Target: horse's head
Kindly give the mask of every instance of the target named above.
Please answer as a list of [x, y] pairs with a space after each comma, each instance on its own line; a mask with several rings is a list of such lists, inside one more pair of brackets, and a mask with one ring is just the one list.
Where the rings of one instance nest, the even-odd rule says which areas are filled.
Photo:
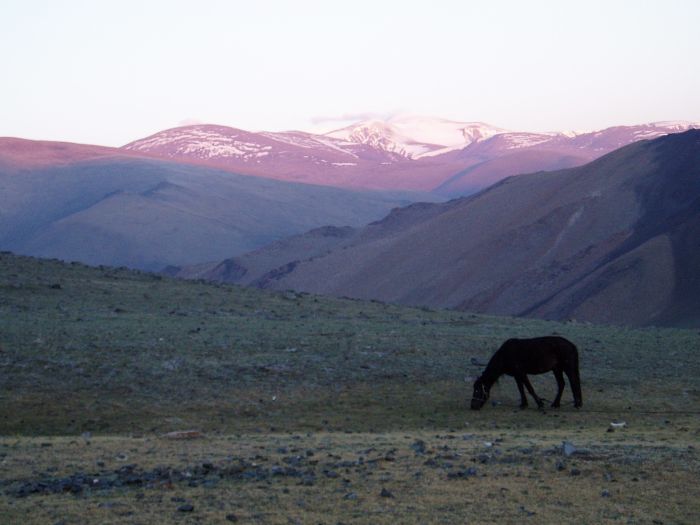
[[473, 396], [471, 402], [471, 409], [475, 410], [479, 410], [485, 403], [488, 400], [490, 392], [490, 388], [485, 385], [481, 377], [480, 377], [474, 382], [474, 387]]

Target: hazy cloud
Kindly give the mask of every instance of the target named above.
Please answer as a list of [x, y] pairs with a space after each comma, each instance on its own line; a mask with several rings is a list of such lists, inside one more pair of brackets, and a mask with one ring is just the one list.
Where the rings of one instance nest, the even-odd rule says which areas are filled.
[[204, 122], [198, 119], [192, 118], [185, 118], [178, 123], [179, 126], [186, 126], [193, 125], [204, 124]]
[[334, 116], [315, 116], [310, 118], [310, 122], [315, 125], [321, 125], [346, 122], [353, 122], [374, 119], [387, 120], [397, 112], [372, 112], [350, 113], [346, 113]]

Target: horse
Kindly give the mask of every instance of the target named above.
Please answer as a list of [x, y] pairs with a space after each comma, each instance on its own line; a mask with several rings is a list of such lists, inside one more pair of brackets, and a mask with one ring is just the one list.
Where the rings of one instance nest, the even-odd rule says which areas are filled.
[[523, 386], [526, 387], [540, 409], [544, 407], [544, 401], [535, 392], [526, 374], [540, 374], [552, 371], [557, 381], [558, 393], [551, 406], [558, 409], [565, 385], [563, 374], [565, 373], [569, 380], [574, 399], [574, 406], [579, 409], [582, 405], [582, 399], [577, 348], [572, 342], [560, 336], [547, 336], [528, 339], [509, 339], [503, 343], [490, 360], [481, 376], [476, 379], [470, 409], [479, 410], [489, 398], [491, 387], [503, 373], [515, 378], [521, 398], [520, 408], [524, 410], [528, 405]]

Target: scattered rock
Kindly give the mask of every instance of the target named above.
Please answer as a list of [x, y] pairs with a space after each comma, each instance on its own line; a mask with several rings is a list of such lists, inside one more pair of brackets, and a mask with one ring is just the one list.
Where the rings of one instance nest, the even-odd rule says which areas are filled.
[[525, 508], [524, 506], [520, 506], [519, 509], [522, 513], [524, 513], [529, 517], [531, 517], [535, 515], [536, 514], [534, 511], [530, 511]]
[[313, 486], [315, 483], [315, 475], [312, 473], [307, 473], [302, 477], [301, 484], [304, 486]]
[[177, 510], [180, 512], [193, 512], [194, 510], [194, 506], [191, 504], [182, 504], [184, 505], [180, 505]]
[[567, 457], [569, 457], [574, 454], [577, 450], [575, 446], [571, 443], [567, 441], [563, 441], [562, 446], [562, 450], [563, 454]]
[[195, 430], [187, 430], [183, 431], [175, 431], [164, 434], [159, 437], [166, 439], [175, 440], [179, 440], [200, 439], [205, 437], [204, 434], [199, 431]]
[[226, 520], [230, 522], [238, 522], [238, 517], [234, 514], [230, 513], [232, 514], [227, 514], [225, 517]]
[[421, 455], [425, 454], [426, 450], [426, 443], [422, 440], [419, 439], [414, 442], [409, 448], [413, 449], [416, 455]]
[[461, 479], [476, 476], [477, 474], [477, 469], [474, 467], [468, 467], [470, 468], [454, 471], [452, 471], [447, 474], [448, 479]]
[[492, 458], [492, 456], [488, 454], [481, 454], [476, 458], [480, 463], [485, 464], [486, 464], [490, 462]]
[[605, 498], [609, 498], [611, 495], [611, 493], [606, 489], [604, 489], [601, 493], [601, 497]]
[[392, 492], [385, 488], [382, 488], [381, 493], [380, 491], [380, 496], [386, 498], [395, 498], [395, 497]]
[[582, 473], [581, 472], [578, 468], [572, 468], [570, 471], [570, 475], [573, 476], [578, 476]]

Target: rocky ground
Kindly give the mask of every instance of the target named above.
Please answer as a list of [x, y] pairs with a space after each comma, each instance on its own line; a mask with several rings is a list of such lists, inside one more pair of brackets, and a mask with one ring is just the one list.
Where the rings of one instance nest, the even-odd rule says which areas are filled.
[[[322, 523], [461, 523], [471, 521], [501, 523], [609, 522], [632, 523], [693, 523], [700, 514], [700, 463], [697, 451], [700, 427], [694, 418], [658, 421], [656, 429], [617, 428], [576, 429], [574, 413], [559, 431], [508, 429], [504, 411], [496, 408], [486, 421], [489, 431], [464, 429], [440, 432], [259, 434], [247, 435], [194, 435], [191, 439], [173, 440], [163, 436], [128, 438], [83, 436], [72, 438], [4, 438], [0, 444], [3, 471], [12, 474], [1, 482], [0, 508], [8, 523]], [[532, 410], [530, 416], [536, 419], [549, 417]]]

